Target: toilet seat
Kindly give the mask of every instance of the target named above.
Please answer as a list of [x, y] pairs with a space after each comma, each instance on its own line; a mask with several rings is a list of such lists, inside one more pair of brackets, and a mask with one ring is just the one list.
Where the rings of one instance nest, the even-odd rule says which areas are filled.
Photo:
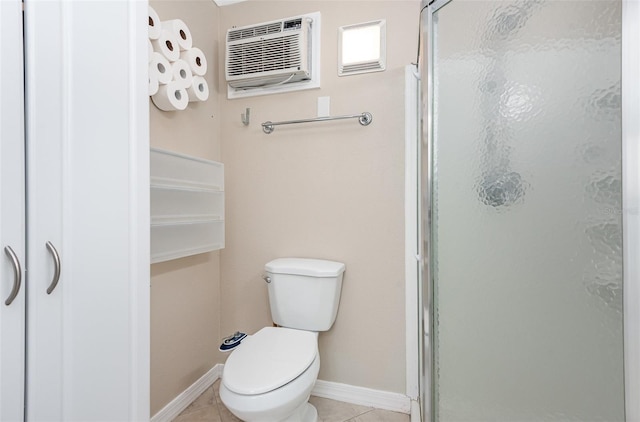
[[232, 353], [225, 364], [222, 379], [226, 388], [235, 393], [245, 395], [255, 395], [262, 394], [275, 390], [295, 379], [309, 368], [314, 361], [318, 353], [317, 342], [317, 333], [307, 331], [276, 327], [265, 327], [252, 336], [247, 337]]

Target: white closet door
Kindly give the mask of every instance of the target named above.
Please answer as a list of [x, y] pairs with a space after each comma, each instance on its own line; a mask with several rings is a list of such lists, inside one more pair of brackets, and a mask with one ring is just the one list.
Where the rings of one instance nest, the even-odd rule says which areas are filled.
[[25, 39], [27, 150], [28, 173], [27, 178], [28, 267], [27, 275], [28, 329], [29, 335], [27, 343], [27, 420], [40, 421], [62, 420], [62, 399], [64, 391], [61, 387], [62, 373], [62, 299], [66, 289], [64, 268], [59, 284], [51, 294], [45, 293], [54, 275], [54, 260], [46, 245], [49, 241], [65, 259], [62, 241], [62, 176], [63, 156], [62, 141], [66, 137], [64, 117], [67, 113], [67, 105], [63, 95], [64, 89], [62, 60], [68, 52], [62, 50], [63, 41], [61, 32], [56, 27], [62, 20], [61, 6], [55, 2], [25, 2]]
[[23, 279], [17, 295], [13, 294], [17, 287], [13, 260], [10, 255], [13, 251], [16, 260], [21, 266], [20, 277], [24, 277], [25, 247], [24, 234], [25, 226], [24, 193], [24, 131], [23, 108], [23, 84], [22, 5], [19, 0], [1, 0], [0, 5], [0, 259], [0, 421], [19, 421], [23, 420], [24, 388], [25, 289]]
[[[27, 82], [28, 242], [29, 266], [27, 364], [27, 420], [93, 421], [149, 420], [149, 229], [148, 128], [146, 3], [133, 0], [103, 1], [25, 1], [25, 26]], [[61, 268], [58, 286], [48, 294], [55, 272], [54, 247], [60, 259]]]

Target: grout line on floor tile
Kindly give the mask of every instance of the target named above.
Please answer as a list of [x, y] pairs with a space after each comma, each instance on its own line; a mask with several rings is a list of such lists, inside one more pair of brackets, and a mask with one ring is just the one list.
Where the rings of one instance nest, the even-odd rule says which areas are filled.
[[371, 412], [375, 411], [377, 409], [372, 408], [372, 409], [367, 410], [344, 421], [345, 422], [349, 422], [353, 421], [357, 418]]
[[216, 393], [215, 383], [222, 381], [219, 379], [212, 384], [211, 388], [213, 389], [214, 395], [214, 402], [215, 402], [220, 421], [222, 422], [226, 421], [224, 420], [222, 411], [223, 407], [226, 411], [226, 408], [219, 398], [219, 384], [218, 387], [218, 392]]
[[357, 417], [361, 416], [365, 414], [375, 410], [375, 408], [371, 408], [370, 406], [369, 410], [365, 410], [361, 413], [359, 413], [359, 414], [352, 417], [351, 419], [353, 419]]

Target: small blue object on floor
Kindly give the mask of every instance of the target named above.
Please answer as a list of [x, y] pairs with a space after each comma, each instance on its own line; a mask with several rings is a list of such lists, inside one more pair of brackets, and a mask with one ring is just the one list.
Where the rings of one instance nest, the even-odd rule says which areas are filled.
[[222, 343], [219, 348], [220, 351], [225, 352], [229, 351], [233, 349], [238, 346], [245, 337], [247, 337], [247, 334], [238, 331], [231, 336], [224, 338]]

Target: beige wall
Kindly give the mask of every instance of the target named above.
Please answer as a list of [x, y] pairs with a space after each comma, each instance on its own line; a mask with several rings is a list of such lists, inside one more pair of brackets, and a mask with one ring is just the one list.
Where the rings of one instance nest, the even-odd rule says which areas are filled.
[[[321, 89], [233, 100], [221, 94], [221, 130], [222, 156], [226, 171], [226, 247], [221, 253], [221, 334], [241, 330], [252, 333], [271, 322], [265, 283], [260, 278], [265, 263], [274, 258], [289, 256], [313, 257], [343, 261], [347, 267], [337, 321], [332, 330], [320, 335], [321, 370], [320, 379], [401, 393], [405, 392], [404, 247], [404, 66], [416, 60], [420, 1], [263, 1], [246, 2], [220, 8], [220, 40], [228, 28], [318, 11], [322, 14], [322, 62]], [[387, 71], [344, 77], [337, 77], [337, 27], [381, 18], [387, 19]], [[368, 128], [349, 121], [279, 127], [269, 136], [262, 132], [260, 122], [316, 117], [317, 96], [331, 96], [331, 115], [350, 114], [366, 111], [373, 113], [373, 122]], [[239, 117], [246, 107], [251, 107], [251, 125], [244, 128]], [[219, 85], [224, 87], [224, 75], [221, 70]], [[222, 65], [224, 51], [221, 47], [218, 57]]]
[[[209, 102], [193, 104], [184, 112], [161, 112], [151, 104], [151, 146], [224, 162], [226, 176], [226, 248], [221, 251], [152, 265], [151, 414], [155, 414], [213, 366], [227, 358], [216, 350], [222, 337], [238, 329], [251, 333], [271, 323], [265, 286], [260, 277], [266, 261], [285, 256], [316, 257], [344, 261], [347, 266], [339, 315], [332, 330], [319, 336], [322, 361], [320, 379], [404, 393], [404, 363], [403, 170], [403, 99], [404, 65], [416, 60], [419, 1], [255, 1], [219, 8], [210, 1], [150, 1], [162, 20], [179, 17], [189, 25], [196, 46], [203, 50], [209, 62], [208, 80], [211, 94]], [[226, 100], [224, 77], [224, 35], [227, 28], [316, 11], [322, 12], [322, 89], [236, 100]], [[337, 27], [382, 18], [387, 19], [387, 71], [338, 79], [336, 69]], [[365, 129], [353, 121], [346, 121], [279, 128], [270, 136], [262, 133], [259, 123], [266, 120], [282, 120], [315, 116], [317, 96], [330, 96], [332, 115], [370, 111], [375, 121]], [[251, 106], [252, 124], [244, 128], [239, 115]]]
[[[218, 348], [220, 336], [220, 252], [214, 252], [152, 265], [151, 270], [151, 415], [155, 414], [216, 364], [222, 361]], [[209, 0], [194, 1], [176, 0], [172, 1], [150, 1], [162, 20], [180, 18], [189, 26], [195, 45], [203, 51], [207, 59], [209, 68], [206, 77], [210, 90], [210, 99], [204, 103], [190, 103], [186, 111], [172, 112], [162, 112], [150, 102], [151, 146], [213, 160], [220, 160], [219, 126], [221, 121], [218, 97], [218, 78], [219, 68], [217, 60], [219, 46], [217, 22], [219, 9]]]

